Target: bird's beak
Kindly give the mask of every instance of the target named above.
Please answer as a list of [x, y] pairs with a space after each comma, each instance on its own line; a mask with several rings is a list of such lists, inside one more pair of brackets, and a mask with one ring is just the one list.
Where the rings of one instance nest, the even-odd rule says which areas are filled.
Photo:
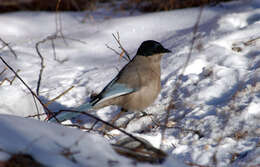
[[171, 50], [169, 50], [165, 48], [164, 47], [162, 53], [171, 53]]

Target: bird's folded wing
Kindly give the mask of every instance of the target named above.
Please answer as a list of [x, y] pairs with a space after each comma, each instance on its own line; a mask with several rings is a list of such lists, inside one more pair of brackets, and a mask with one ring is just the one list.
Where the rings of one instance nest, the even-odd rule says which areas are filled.
[[[124, 84], [116, 83], [113, 84], [112, 84], [102, 93], [102, 97], [99, 99], [93, 100], [95, 101], [85, 103], [74, 109], [76, 111], [88, 111], [92, 109], [93, 105], [98, 104], [106, 100], [120, 96], [131, 93], [137, 90], [128, 87]], [[56, 119], [54, 117], [49, 119], [48, 121], [53, 122], [57, 122], [57, 118], [60, 122], [66, 121], [64, 120], [69, 120], [79, 115], [80, 115], [80, 113], [70, 112], [72, 113], [66, 112], [67, 113], [63, 112], [65, 113], [61, 113], [56, 116]]]
[[135, 88], [131, 88], [129, 87], [125, 84], [117, 83], [112, 84], [109, 88], [108, 86], [107, 88], [102, 94], [102, 98], [100, 99], [99, 100], [96, 104], [98, 104], [106, 100], [110, 99], [124, 95], [137, 91], [136, 90]]
[[[50, 122], [57, 122], [58, 119], [61, 123], [62, 122], [66, 120], [69, 120], [79, 115], [80, 115], [80, 113], [72, 112], [63, 112], [55, 116], [55, 118], [53, 117], [48, 120]], [[92, 109], [92, 104], [90, 103], [85, 103], [83, 104], [78, 107], [72, 110], [76, 111], [80, 111], [78, 112], [84, 111], [88, 111]]]

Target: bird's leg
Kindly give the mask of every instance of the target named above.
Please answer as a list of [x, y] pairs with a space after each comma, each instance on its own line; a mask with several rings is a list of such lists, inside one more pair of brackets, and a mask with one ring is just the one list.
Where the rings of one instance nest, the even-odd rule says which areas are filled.
[[149, 114], [143, 111], [138, 111], [140, 112], [136, 112], [131, 119], [130, 117], [128, 121], [127, 121], [122, 125], [119, 127], [126, 128], [130, 122], [136, 119], [139, 119], [143, 117], [149, 116], [153, 116], [153, 114]]
[[153, 114], [149, 114], [143, 111], [139, 111], [135, 116], [135, 118], [141, 118], [147, 116], [153, 116]]
[[109, 122], [112, 124], [114, 124], [120, 117], [123, 113], [127, 112], [127, 109], [121, 108], [120, 112]]
[[[120, 117], [123, 113], [127, 112], [127, 109], [121, 108], [119, 113], [111, 120], [110, 119], [110, 124], [114, 125], [114, 124]], [[112, 128], [107, 126], [107, 125], [104, 124], [100, 129], [102, 131], [108, 130], [112, 130]]]

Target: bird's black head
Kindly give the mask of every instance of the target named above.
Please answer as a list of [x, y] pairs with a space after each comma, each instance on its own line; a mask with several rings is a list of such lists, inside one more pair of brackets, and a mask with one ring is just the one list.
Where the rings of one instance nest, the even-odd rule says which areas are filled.
[[156, 54], [167, 53], [171, 52], [171, 51], [163, 47], [159, 42], [152, 40], [147, 40], [142, 43], [138, 49], [137, 54], [138, 55], [146, 56], [150, 56]]

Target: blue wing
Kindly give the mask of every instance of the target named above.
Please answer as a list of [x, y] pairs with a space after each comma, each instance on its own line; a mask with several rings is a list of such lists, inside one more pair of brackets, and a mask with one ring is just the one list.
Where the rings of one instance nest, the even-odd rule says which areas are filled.
[[125, 84], [118, 83], [114, 83], [103, 92], [101, 98], [94, 104], [98, 104], [106, 100], [117, 97], [131, 93], [135, 91], [136, 91], [136, 89], [127, 87]]
[[[74, 109], [74, 110], [81, 111], [86, 111], [84, 112], [91, 110], [94, 105], [97, 104], [98, 104], [106, 100], [120, 96], [134, 92], [137, 89], [131, 88], [130, 88], [124, 84], [119, 83], [115, 83], [115, 79], [114, 79], [107, 85], [97, 97], [90, 102], [86, 103], [85, 103]], [[81, 114], [79, 113], [73, 113], [65, 112], [67, 113], [62, 113], [56, 116], [57, 119], [61, 122], [67, 120], [69, 120]], [[53, 122], [57, 122], [55, 118], [52, 118], [48, 121]]]

